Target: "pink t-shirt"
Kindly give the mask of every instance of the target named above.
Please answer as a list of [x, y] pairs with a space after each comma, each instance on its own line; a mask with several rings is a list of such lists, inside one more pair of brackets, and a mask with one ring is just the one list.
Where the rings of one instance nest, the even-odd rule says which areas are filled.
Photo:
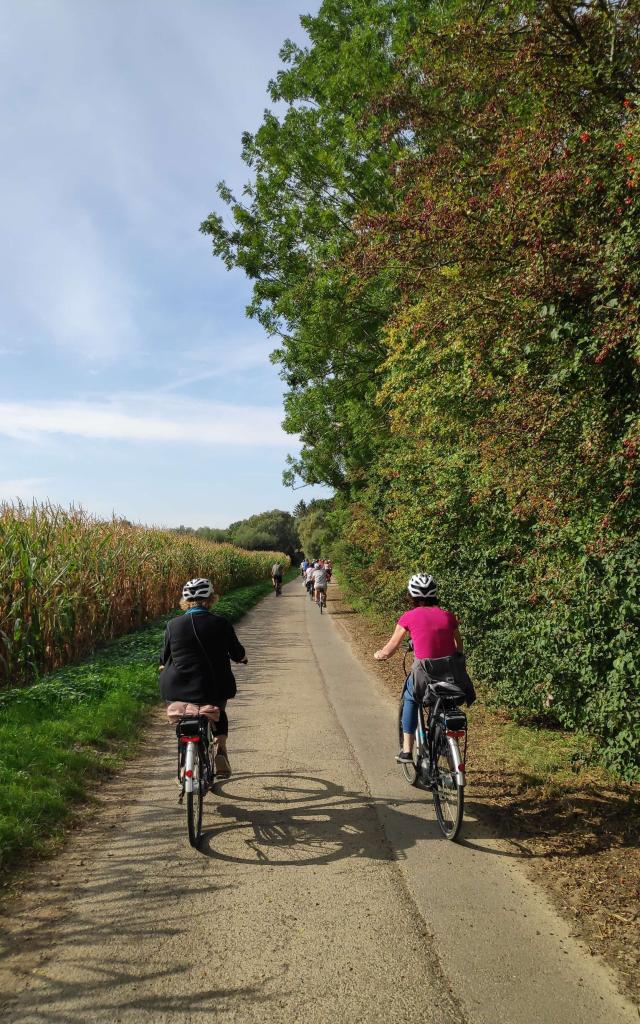
[[426, 658], [431, 659], [450, 656], [456, 651], [454, 633], [459, 624], [455, 615], [436, 606], [419, 606], [404, 613], [398, 621], [398, 625], [408, 630], [413, 643], [415, 656], [420, 659]]

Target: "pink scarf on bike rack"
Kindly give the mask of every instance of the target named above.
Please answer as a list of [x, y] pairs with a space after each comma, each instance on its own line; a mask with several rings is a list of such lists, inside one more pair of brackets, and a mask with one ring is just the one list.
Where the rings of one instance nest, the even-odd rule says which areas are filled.
[[220, 719], [220, 708], [209, 704], [198, 705], [180, 701], [174, 701], [167, 706], [167, 715], [171, 724], [177, 724], [183, 716], [196, 716], [203, 715], [211, 721], [216, 722]]

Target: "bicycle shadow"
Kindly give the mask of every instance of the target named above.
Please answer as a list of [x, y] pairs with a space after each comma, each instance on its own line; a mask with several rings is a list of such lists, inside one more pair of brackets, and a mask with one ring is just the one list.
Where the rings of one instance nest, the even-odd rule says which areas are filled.
[[[416, 806], [416, 802], [381, 799], [347, 789], [326, 779], [293, 771], [280, 771], [271, 773], [240, 774], [216, 784], [214, 791], [216, 822], [209, 826], [205, 807], [205, 823], [199, 851], [206, 857], [233, 863], [280, 866], [324, 865], [340, 859], [359, 857], [375, 861], [392, 861], [402, 858], [406, 851], [422, 841], [444, 841], [436, 820], [424, 817], [422, 804], [418, 815], [405, 809]], [[386, 839], [387, 828], [394, 832], [394, 848]], [[475, 833], [475, 822], [468, 822], [468, 830]]]

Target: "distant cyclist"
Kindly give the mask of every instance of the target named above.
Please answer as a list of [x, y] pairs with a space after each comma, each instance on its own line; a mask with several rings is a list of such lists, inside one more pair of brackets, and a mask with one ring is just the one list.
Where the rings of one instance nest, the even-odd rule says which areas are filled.
[[221, 709], [220, 719], [216, 726], [216, 775], [230, 776], [231, 770], [227, 754], [228, 720], [225, 709], [227, 701], [236, 695], [236, 685], [229, 661], [247, 663], [245, 649], [239, 641], [232, 625], [225, 617], [211, 612], [209, 607], [217, 601], [211, 581], [205, 578], [197, 578], [188, 581], [183, 588], [180, 606], [185, 614], [172, 619], [167, 625], [160, 669], [160, 689], [162, 697], [169, 703], [179, 701], [201, 705], [211, 704]]
[[[408, 581], [408, 591], [413, 607], [399, 618], [395, 631], [385, 646], [374, 653], [375, 660], [386, 660], [396, 653], [408, 633], [411, 637], [416, 661], [414, 668], [424, 659], [430, 660], [450, 657], [457, 652], [463, 653], [463, 644], [456, 616], [438, 606], [436, 582], [430, 574], [416, 574]], [[414, 697], [414, 679], [412, 671], [407, 678], [403, 694], [403, 712], [402, 717], [403, 747], [395, 759], [400, 762], [411, 761], [413, 744], [418, 718], [418, 705]]]
[[314, 584], [314, 566], [311, 562], [306, 569], [305, 576], [305, 587], [309, 593], [313, 590]]
[[302, 577], [304, 578], [306, 571], [309, 566], [309, 562], [305, 556], [301, 564], [300, 569]]
[[283, 570], [282, 566], [278, 561], [272, 565], [271, 573], [272, 583], [277, 593], [282, 588]]
[[323, 562], [321, 561], [315, 564], [313, 575], [314, 595], [315, 603], [319, 603], [321, 593], [324, 593], [326, 602], [326, 594], [328, 581], [327, 572]]

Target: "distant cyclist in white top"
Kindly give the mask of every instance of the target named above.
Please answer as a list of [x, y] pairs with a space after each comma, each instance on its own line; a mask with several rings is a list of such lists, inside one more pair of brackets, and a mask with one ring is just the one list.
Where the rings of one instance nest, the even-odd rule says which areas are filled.
[[307, 568], [304, 576], [305, 582], [305, 586], [308, 592], [313, 591], [314, 581], [314, 567], [312, 563], [310, 563]]
[[313, 575], [314, 585], [314, 598], [317, 604], [319, 603], [320, 593], [324, 592], [326, 598], [328, 579], [327, 571], [323, 562], [319, 562], [314, 569]]

